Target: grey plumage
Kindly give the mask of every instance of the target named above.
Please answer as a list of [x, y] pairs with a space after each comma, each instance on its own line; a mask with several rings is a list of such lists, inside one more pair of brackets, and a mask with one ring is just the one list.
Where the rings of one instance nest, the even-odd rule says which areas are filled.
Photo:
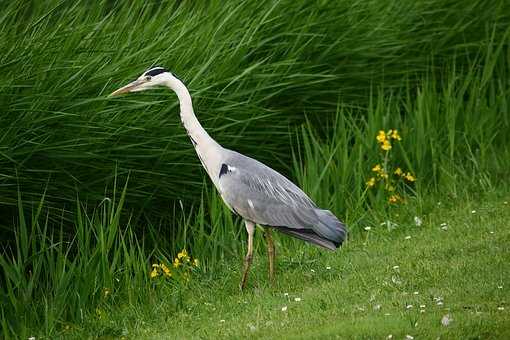
[[245, 219], [261, 225], [271, 226], [287, 234], [329, 249], [333, 250], [345, 240], [346, 234], [345, 226], [328, 210], [319, 209], [313, 201], [298, 187], [285, 177], [262, 163], [256, 160], [231, 150], [224, 149], [224, 154], [222, 158], [222, 168], [219, 173], [218, 188], [225, 203], [236, 213]]

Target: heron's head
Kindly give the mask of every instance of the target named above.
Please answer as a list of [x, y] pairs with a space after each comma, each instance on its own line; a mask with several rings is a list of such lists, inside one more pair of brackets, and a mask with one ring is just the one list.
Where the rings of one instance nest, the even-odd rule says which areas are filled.
[[173, 75], [162, 67], [156, 67], [148, 70], [142, 74], [139, 78], [132, 82], [122, 87], [110, 94], [110, 96], [113, 96], [125, 93], [133, 92], [137, 92], [147, 90], [159, 86], [163, 85], [170, 80], [175, 77]]

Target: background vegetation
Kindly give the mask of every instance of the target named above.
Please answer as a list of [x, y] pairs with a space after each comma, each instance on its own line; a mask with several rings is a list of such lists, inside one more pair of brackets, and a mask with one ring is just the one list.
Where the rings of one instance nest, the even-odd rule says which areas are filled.
[[[40, 334], [55, 334], [69, 322], [80, 324], [99, 309], [120, 304], [143, 305], [163, 294], [176, 294], [173, 287], [154, 287], [149, 277], [151, 260], [170, 259], [185, 246], [200, 260], [205, 277], [244, 252], [244, 233], [210, 187], [179, 122], [176, 98], [164, 90], [112, 99], [105, 96], [153, 65], [163, 65], [178, 75], [189, 85], [200, 121], [221, 144], [260, 159], [298, 182], [321, 205], [326, 206], [347, 221], [354, 239], [361, 226], [377, 226], [383, 218], [396, 213], [375, 189], [368, 191], [365, 184], [380, 154], [375, 138], [379, 129], [397, 128], [404, 139], [392, 152], [395, 162], [412, 171], [419, 178], [415, 185], [406, 188], [409, 214], [427, 211], [426, 197], [443, 194], [452, 199], [504, 188], [509, 179], [510, 153], [507, 140], [510, 135], [510, 4], [505, 0], [423, 1], [320, 1], [312, 3], [291, 1], [227, 2], [132, 2], [10, 2], [1, 4], [0, 39], [0, 204], [2, 330], [5, 337], [38, 328]], [[290, 255], [303, 245], [281, 237]]]

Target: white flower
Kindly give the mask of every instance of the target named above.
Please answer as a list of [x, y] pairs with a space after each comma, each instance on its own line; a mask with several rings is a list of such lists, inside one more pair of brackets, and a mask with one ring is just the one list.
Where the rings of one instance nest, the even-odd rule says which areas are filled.
[[416, 217], [415, 215], [414, 220], [416, 226], [420, 226], [422, 225], [422, 221], [417, 215]]
[[364, 230], [369, 231], [371, 230], [371, 227], [368, 226], [364, 228]]
[[419, 306], [421, 307], [419, 308], [423, 308], [422, 309], [426, 307], [427, 306], [423, 304]]
[[453, 320], [449, 314], [447, 314], [443, 316], [441, 320], [441, 324], [446, 327], [450, 324]]
[[287, 306], [283, 306], [281, 309], [282, 312], [286, 312], [287, 310]]
[[443, 304], [443, 302], [442, 301], [438, 301], [437, 304], [438, 306], [442, 306]]
[[301, 300], [301, 298], [297, 297], [295, 298], [294, 299], [295, 302], [300, 302]]
[[256, 331], [256, 327], [254, 325], [250, 324], [248, 325], [250, 330], [251, 331], [253, 332]]
[[375, 310], [380, 310], [381, 309], [381, 305], [379, 304], [376, 305], [372, 308]]
[[327, 270], [331, 270], [331, 266], [327, 266], [326, 269]]
[[287, 297], [289, 296], [289, 293], [284, 293], [284, 296]]
[[444, 222], [445, 223], [441, 223], [440, 226], [443, 227], [448, 225], [448, 224]]
[[405, 240], [407, 240], [411, 239], [411, 235], [410, 237], [409, 235], [405, 237]]
[[394, 270], [398, 270], [400, 268], [398, 267], [400, 266], [396, 265], [392, 267]]
[[220, 323], [224, 323], [225, 321], [226, 320], [222, 319], [221, 318]]
[[406, 339], [409, 340], [415, 339], [414, 338], [414, 337], [410, 335], [406, 335]]
[[413, 305], [406, 305], [406, 309], [409, 309], [413, 308]]
[[393, 337], [392, 333], [391, 335], [390, 333], [387, 337], [387, 339], [392, 339]]
[[417, 295], [420, 293], [417, 291], [416, 291], [412, 294]]
[[315, 270], [313, 269], [310, 270], [312, 271], [310, 272], [315, 273]]
[[496, 288], [501, 289], [503, 289], [503, 287], [504, 286], [500, 285]]
[[503, 311], [505, 308], [503, 306], [500, 306], [499, 308], [498, 306], [498, 310]]
[[476, 213], [476, 210], [472, 210], [471, 213], [474, 214]]
[[420, 309], [420, 313], [425, 313], [425, 310], [424, 309]]

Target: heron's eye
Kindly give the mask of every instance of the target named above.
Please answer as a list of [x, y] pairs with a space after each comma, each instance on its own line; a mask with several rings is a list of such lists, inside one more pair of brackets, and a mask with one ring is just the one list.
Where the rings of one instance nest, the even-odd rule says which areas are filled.
[[145, 79], [147, 81], [149, 81], [153, 78], [150, 76], [146, 76]]

